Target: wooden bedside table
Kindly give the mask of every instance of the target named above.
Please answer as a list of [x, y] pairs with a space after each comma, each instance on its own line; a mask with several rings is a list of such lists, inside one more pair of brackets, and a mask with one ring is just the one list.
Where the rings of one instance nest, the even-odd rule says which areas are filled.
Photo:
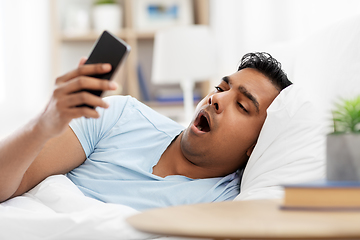
[[130, 224], [138, 230], [161, 235], [200, 238], [227, 239], [310, 239], [360, 239], [360, 211], [301, 211], [279, 210], [280, 201], [270, 200], [254, 200], [250, 201], [234, 201], [180, 206], [150, 210], [131, 217], [127, 219]]

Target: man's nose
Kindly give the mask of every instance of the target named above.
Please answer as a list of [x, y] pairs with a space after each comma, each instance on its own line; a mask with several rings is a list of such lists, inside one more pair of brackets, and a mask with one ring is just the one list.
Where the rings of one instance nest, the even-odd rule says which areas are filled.
[[223, 93], [218, 93], [211, 96], [210, 96], [208, 101], [209, 105], [213, 106], [215, 110], [217, 113], [221, 113], [226, 105], [227, 97], [225, 92], [221, 92]]
[[208, 101], [209, 105], [213, 105], [216, 111], [220, 110], [219, 109], [219, 106], [217, 102], [215, 102], [215, 99], [213, 99], [214, 94], [213, 96], [212, 94], [211, 98], [210, 96]]

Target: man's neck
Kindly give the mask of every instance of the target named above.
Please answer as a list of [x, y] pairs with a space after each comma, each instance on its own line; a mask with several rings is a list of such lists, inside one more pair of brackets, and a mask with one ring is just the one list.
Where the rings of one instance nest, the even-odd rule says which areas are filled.
[[181, 138], [183, 133], [181, 133], [168, 147], [164, 152], [158, 162], [153, 168], [153, 174], [164, 178], [165, 177], [171, 175], [182, 175], [194, 179], [205, 178], [209, 178], [212, 174], [210, 170], [200, 166], [198, 166], [192, 163], [191, 160], [186, 158], [181, 149]]

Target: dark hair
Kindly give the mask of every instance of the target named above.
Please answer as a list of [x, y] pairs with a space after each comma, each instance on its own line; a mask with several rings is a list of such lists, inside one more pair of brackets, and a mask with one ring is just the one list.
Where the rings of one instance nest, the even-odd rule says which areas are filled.
[[243, 56], [238, 70], [239, 71], [246, 68], [251, 68], [255, 69], [266, 76], [279, 91], [280, 91], [292, 84], [292, 82], [288, 80], [287, 76], [281, 68], [281, 63], [279, 62], [269, 54], [264, 52], [257, 52], [253, 53], [248, 53]]

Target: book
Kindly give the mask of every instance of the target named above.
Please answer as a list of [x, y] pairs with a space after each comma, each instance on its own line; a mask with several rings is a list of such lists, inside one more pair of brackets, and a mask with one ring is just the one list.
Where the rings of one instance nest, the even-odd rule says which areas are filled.
[[141, 64], [138, 64], [137, 67], [137, 72], [139, 83], [140, 91], [141, 89], [142, 99], [145, 101], [149, 101], [151, 100], [149, 88], [143, 72]]
[[318, 182], [313, 182], [298, 184], [289, 184], [283, 185], [284, 189], [284, 198], [280, 209], [288, 209], [292, 210], [296, 209], [301, 210], [360, 210], [360, 181], [353, 182], [345, 181], [316, 181]]
[[[175, 103], [177, 102], [182, 103], [184, 99], [183, 98], [183, 91], [179, 88], [163, 87], [165, 88], [158, 88], [156, 92], [156, 95], [155, 100], [162, 103]], [[193, 100], [195, 103], [201, 100], [201, 96], [199, 92], [195, 89], [193, 93]]]

